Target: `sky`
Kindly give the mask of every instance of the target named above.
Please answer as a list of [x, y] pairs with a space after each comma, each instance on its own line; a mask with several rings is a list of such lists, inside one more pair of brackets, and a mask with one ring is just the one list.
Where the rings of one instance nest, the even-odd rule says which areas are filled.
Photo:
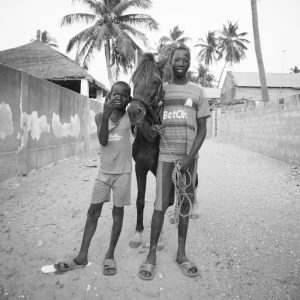
[[[252, 27], [251, 0], [179, 0], [152, 0], [152, 9], [140, 11], [149, 14], [159, 23], [159, 31], [150, 32], [143, 28], [138, 28], [147, 34], [149, 43], [148, 48], [142, 47], [145, 51], [154, 50], [160, 37], [164, 35], [168, 36], [171, 29], [178, 25], [180, 29], [184, 31], [184, 35], [192, 39], [188, 44], [192, 52], [192, 71], [197, 65], [196, 55], [201, 49], [193, 46], [199, 42], [199, 38], [204, 38], [209, 30], [221, 30], [226, 21], [238, 22], [240, 32], [248, 32], [246, 38], [250, 41], [245, 59], [241, 63], [226, 67], [226, 71], [247, 72], [258, 72], [253, 39]], [[86, 27], [86, 24], [82, 24], [60, 27], [62, 17], [68, 14], [78, 12], [87, 12], [86, 8], [79, 1], [65, 0], [18, 0], [10, 1], [0, 0], [0, 26], [1, 30], [0, 51], [20, 46], [28, 43], [35, 38], [37, 29], [46, 30], [56, 39], [60, 52], [66, 54], [65, 50], [68, 42], [74, 35]], [[300, 67], [300, 20], [299, 16], [300, 6], [300, 0], [258, 0], [258, 12], [260, 35], [265, 71], [269, 73], [288, 73], [290, 68], [296, 66]], [[104, 57], [104, 52], [94, 55], [94, 60], [91, 62], [89, 72], [97, 79], [109, 87]], [[217, 80], [225, 63], [220, 60], [209, 68]], [[71, 52], [68, 56], [74, 60], [76, 54]], [[121, 75], [119, 79], [128, 80], [128, 76]]]

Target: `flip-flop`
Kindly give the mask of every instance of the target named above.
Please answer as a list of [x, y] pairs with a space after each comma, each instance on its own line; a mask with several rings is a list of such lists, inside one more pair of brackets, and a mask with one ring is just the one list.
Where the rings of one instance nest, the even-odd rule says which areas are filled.
[[[62, 273], [60, 272], [54, 267], [58, 264], [52, 264], [50, 265], [46, 265], [42, 267], [41, 266], [41, 271], [44, 273]], [[89, 263], [85, 266], [90, 266], [91, 264], [91, 262], [87, 262]]]
[[[198, 269], [195, 264], [189, 261], [181, 263], [181, 264], [176, 261], [181, 270], [184, 275], [190, 277], [194, 277], [198, 275], [199, 275], [199, 273]], [[193, 268], [196, 268], [197, 270], [196, 272], [192, 273], [188, 272]]]
[[115, 275], [117, 271], [116, 264], [114, 259], [105, 259], [103, 263], [103, 275]]
[[80, 269], [84, 268], [86, 265], [78, 264], [74, 258], [73, 260], [65, 262], [60, 262], [56, 264], [54, 264], [54, 267], [58, 273], [62, 273], [73, 270]]
[[[143, 263], [142, 265], [141, 263], [140, 269], [139, 267], [138, 274], [139, 278], [146, 280], [152, 280], [154, 278], [155, 272], [155, 265], [148, 263]], [[146, 276], [141, 273], [143, 271], [150, 273], [150, 276]]]

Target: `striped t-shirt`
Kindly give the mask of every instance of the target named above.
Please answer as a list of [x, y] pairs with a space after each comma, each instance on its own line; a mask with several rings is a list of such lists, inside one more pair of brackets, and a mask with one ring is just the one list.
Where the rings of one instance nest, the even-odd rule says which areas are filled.
[[189, 82], [184, 85], [179, 85], [168, 83], [164, 85], [165, 96], [164, 97], [164, 106], [162, 126], [163, 128], [163, 137], [160, 141], [160, 146], [159, 161], [172, 162], [173, 158], [171, 157], [170, 152], [178, 159], [182, 158], [183, 156], [188, 155], [197, 133], [197, 118], [205, 118], [210, 117], [210, 111], [208, 102], [204, 95], [204, 91], [202, 87], [193, 83]]

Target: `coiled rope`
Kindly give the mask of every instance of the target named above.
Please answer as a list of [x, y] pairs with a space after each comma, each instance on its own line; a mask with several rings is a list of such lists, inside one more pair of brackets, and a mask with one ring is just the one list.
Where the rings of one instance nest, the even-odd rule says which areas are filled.
[[[185, 171], [187, 172], [182, 172], [180, 164], [171, 151], [165, 139], [161, 130], [157, 126], [157, 129], [165, 145], [167, 150], [173, 161], [175, 165], [175, 166], [172, 173], [172, 180], [175, 187], [175, 206], [173, 214], [174, 221], [175, 225], [179, 220], [179, 216], [184, 217], [185, 217], [189, 216], [192, 212], [192, 208], [191, 193], [187, 193], [188, 186], [189, 187], [192, 183], [192, 177], [189, 170]], [[184, 215], [184, 214], [181, 213], [181, 207], [183, 202], [185, 198], [188, 200], [189, 204], [190, 204], [188, 213]]]

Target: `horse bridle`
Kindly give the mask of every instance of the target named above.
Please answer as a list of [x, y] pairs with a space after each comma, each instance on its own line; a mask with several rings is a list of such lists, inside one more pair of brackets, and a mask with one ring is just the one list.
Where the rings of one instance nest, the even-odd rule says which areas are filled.
[[140, 101], [150, 113], [153, 120], [152, 125], [160, 125], [161, 123], [161, 117], [162, 105], [161, 98], [162, 100], [163, 85], [162, 78], [163, 78], [161, 75], [161, 80], [158, 88], [154, 94], [152, 95], [147, 99], [145, 99], [141, 97], [137, 98], [133, 98], [132, 101]]

